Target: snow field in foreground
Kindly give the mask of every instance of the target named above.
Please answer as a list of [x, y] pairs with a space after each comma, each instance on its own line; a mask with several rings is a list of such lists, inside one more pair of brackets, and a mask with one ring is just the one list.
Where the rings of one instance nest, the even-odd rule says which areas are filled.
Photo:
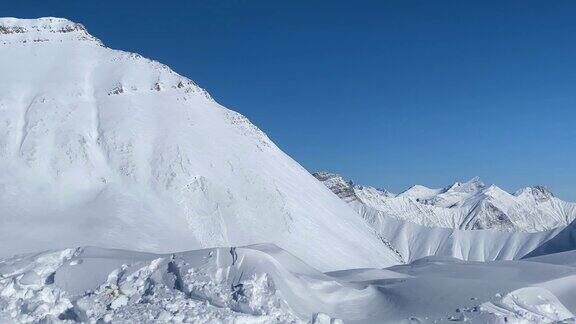
[[0, 321], [30, 323], [40, 322], [137, 323], [168, 322], [217, 323], [380, 323], [418, 322], [423, 323], [463, 321], [498, 323], [551, 323], [572, 318], [576, 307], [572, 301], [576, 299], [576, 267], [538, 261], [467, 262], [448, 258], [425, 258], [408, 265], [396, 266], [386, 269], [362, 269], [344, 270], [325, 274], [315, 270], [293, 256], [273, 245], [256, 245], [239, 248], [217, 248], [162, 255], [91, 247], [60, 250], [16, 256], [0, 260]]

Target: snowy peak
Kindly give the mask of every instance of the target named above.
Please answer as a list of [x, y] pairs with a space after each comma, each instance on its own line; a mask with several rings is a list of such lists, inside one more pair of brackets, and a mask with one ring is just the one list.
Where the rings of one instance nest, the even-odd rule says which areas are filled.
[[519, 190], [514, 193], [515, 196], [520, 198], [521, 197], [530, 197], [534, 199], [539, 202], [550, 200], [550, 199], [555, 197], [552, 192], [549, 191], [546, 187], [538, 185], [539, 186], [530, 187], [526, 187]]
[[455, 182], [451, 185], [443, 188], [431, 188], [421, 185], [414, 185], [409, 188], [398, 195], [400, 197], [412, 198], [422, 203], [430, 205], [445, 205], [449, 206], [468, 196], [474, 195], [486, 188], [486, 185], [481, 181], [479, 177], [475, 177], [466, 182]]
[[479, 177], [475, 177], [470, 180], [466, 182], [462, 183], [460, 182], [456, 182], [445, 191], [456, 191], [466, 193], [474, 193], [479, 191], [485, 188], [486, 186], [480, 179]]
[[443, 192], [445, 192], [445, 189], [439, 189], [429, 188], [425, 186], [421, 185], [414, 185], [409, 188], [398, 195], [400, 197], [408, 197], [416, 199], [427, 199], [432, 197]]
[[99, 45], [103, 45], [100, 41], [88, 33], [82, 24], [73, 22], [67, 19], [50, 17], [43, 17], [45, 18], [31, 19], [5, 18], [0, 18], [0, 40], [4, 43], [17, 43], [40, 42], [52, 41], [75, 40], [91, 41]]
[[509, 193], [497, 186], [492, 184], [492, 185], [486, 187], [479, 191], [477, 192], [479, 193], [481, 197], [485, 198], [504, 199], [510, 199], [514, 197]]

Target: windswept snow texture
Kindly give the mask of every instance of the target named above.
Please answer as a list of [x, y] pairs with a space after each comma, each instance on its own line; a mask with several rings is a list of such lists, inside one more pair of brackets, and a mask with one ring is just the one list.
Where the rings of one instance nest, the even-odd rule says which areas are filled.
[[217, 104], [203, 89], [159, 63], [134, 54], [106, 48], [100, 41], [88, 34], [82, 25], [58, 18], [27, 19], [2, 18], [0, 22], [0, 196], [0, 253], [4, 255], [71, 246], [91, 245], [156, 252], [168, 252], [210, 247], [272, 242], [323, 270], [394, 265], [401, 261], [349, 207], [318, 182], [304, 169], [280, 150], [256, 127], [243, 116]]
[[563, 264], [553, 255], [544, 260], [481, 263], [465, 262], [448, 258], [426, 258], [410, 264], [384, 269], [358, 269], [321, 273], [278, 247], [271, 245], [253, 245], [248, 247], [207, 249], [171, 254], [154, 254], [87, 247], [43, 252], [0, 259], [0, 322], [37, 322], [140, 323], [165, 322], [222, 323], [446, 323], [466, 320], [482, 323], [550, 323], [571, 318], [576, 310], [576, 268], [570, 264]]
[[[360, 214], [376, 231], [380, 237], [385, 239], [407, 262], [431, 255], [455, 257], [461, 259], [475, 261], [504, 260], [518, 259], [526, 255], [561, 232], [570, 221], [576, 217], [576, 204], [562, 201], [554, 196], [542, 187], [526, 188], [512, 195], [494, 186], [486, 186], [478, 178], [464, 183], [456, 183], [444, 189], [431, 189], [421, 186], [414, 186], [402, 193], [397, 195], [381, 189], [356, 185], [336, 174], [320, 172], [313, 175]], [[566, 250], [571, 243], [570, 238], [562, 240]], [[564, 251], [550, 248], [550, 252]]]

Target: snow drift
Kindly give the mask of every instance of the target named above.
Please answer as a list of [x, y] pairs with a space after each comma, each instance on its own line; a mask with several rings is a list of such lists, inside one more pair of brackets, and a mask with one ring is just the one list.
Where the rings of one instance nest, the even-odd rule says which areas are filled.
[[156, 254], [89, 247], [47, 251], [0, 259], [0, 322], [38, 322], [139, 323], [174, 322], [213, 323], [414, 323], [446, 323], [456, 321], [467, 321], [487, 323], [550, 323], [571, 318], [576, 310], [575, 267], [560, 261], [574, 258], [573, 254], [524, 261], [479, 263], [446, 258], [426, 258], [410, 264], [384, 269], [359, 269], [322, 273], [274, 245], [253, 245], [248, 247], [207, 249], [169, 254]]

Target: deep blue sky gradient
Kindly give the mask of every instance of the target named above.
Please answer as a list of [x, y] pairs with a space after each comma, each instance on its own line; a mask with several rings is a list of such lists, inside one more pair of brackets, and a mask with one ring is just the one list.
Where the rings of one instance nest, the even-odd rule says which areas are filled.
[[27, 18], [46, 16], [65, 17], [82, 23], [109, 47], [133, 51], [162, 62], [206, 88], [220, 103], [247, 116], [262, 129], [286, 152], [310, 170], [330, 170], [339, 172], [361, 183], [384, 187], [397, 192], [414, 183], [439, 186], [476, 176], [509, 190], [532, 184], [544, 184], [562, 198], [576, 200], [576, 1], [404, 1], [253, 1], [31, 1], [14, 1], [1, 4], [0, 15]]

